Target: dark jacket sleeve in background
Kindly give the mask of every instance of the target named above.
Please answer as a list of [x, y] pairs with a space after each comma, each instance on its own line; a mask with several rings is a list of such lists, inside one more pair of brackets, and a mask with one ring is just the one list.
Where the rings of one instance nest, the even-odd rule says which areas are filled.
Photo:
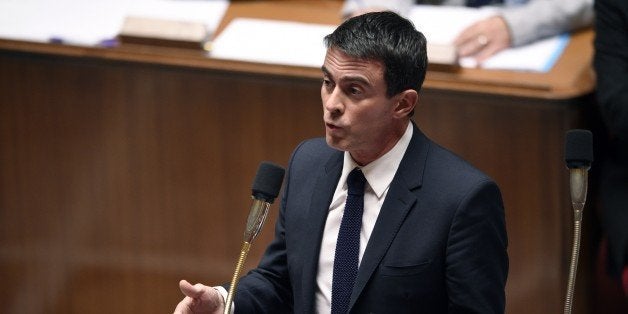
[[[608, 146], [603, 157], [604, 161], [600, 175], [600, 199], [603, 231], [608, 238], [610, 272], [613, 276], [619, 276], [624, 266], [628, 264], [628, 196], [628, 0], [596, 0], [595, 5], [596, 17], [595, 26], [596, 30], [594, 67], [596, 71], [597, 83], [597, 95], [599, 108], [610, 137]], [[606, 134], [599, 134], [596, 136], [606, 136]]]

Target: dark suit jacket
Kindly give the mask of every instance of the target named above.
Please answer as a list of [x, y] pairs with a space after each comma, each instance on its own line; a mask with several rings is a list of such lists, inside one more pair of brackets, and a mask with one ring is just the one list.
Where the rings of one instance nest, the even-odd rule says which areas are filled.
[[[350, 303], [350, 313], [503, 313], [505, 305], [504, 289], [508, 270], [507, 242], [502, 201], [498, 188], [492, 180], [458, 157], [429, 140], [415, 126], [413, 137], [391, 184], [363, 256]], [[291, 158], [279, 216], [275, 230], [275, 238], [268, 248], [258, 267], [241, 279], [235, 298], [235, 312], [240, 313], [313, 313], [317, 268], [322, 235], [329, 206], [343, 167], [343, 153], [327, 146], [324, 139], [315, 139], [300, 143]]]

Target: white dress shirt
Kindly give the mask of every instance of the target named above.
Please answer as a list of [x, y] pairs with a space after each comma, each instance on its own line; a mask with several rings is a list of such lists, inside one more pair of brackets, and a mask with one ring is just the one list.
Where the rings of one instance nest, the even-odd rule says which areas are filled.
[[[412, 137], [413, 129], [412, 124], [409, 123], [404, 134], [392, 149], [384, 155], [364, 167], [360, 167], [367, 181], [364, 197], [364, 210], [362, 218], [362, 228], [360, 234], [359, 262], [360, 262], [386, 196], [390, 185], [408, 146]], [[331, 202], [323, 234], [319, 259], [318, 270], [316, 279], [317, 285], [315, 296], [316, 313], [331, 313], [331, 303], [333, 268], [336, 244], [347, 195], [347, 187], [346, 180], [348, 175], [357, 165], [348, 152], [345, 152], [342, 173]]]

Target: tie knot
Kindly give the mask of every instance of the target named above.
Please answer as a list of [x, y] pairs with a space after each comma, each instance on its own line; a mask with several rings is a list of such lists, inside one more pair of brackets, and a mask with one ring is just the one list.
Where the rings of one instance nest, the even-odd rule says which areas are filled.
[[348, 194], [355, 195], [364, 195], [364, 190], [366, 179], [363, 174], [360, 168], [356, 167], [350, 173], [347, 178]]

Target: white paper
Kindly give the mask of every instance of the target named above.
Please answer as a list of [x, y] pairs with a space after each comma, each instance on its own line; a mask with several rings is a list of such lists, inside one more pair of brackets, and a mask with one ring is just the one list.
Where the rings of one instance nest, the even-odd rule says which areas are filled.
[[120, 30], [125, 17], [130, 15], [206, 23], [208, 31], [214, 32], [229, 4], [228, 0], [101, 0], [1, 0], [0, 5], [0, 37], [10, 39], [43, 42], [48, 42], [53, 39], [65, 43], [79, 45], [96, 45], [106, 40], [110, 40], [116, 37]]
[[[488, 69], [502, 69], [524, 71], [549, 72], [559, 58], [569, 41], [570, 37], [568, 34], [564, 34], [535, 42], [531, 44], [515, 48], [506, 49], [496, 54], [482, 63], [481, 68]], [[471, 58], [464, 58], [460, 60], [461, 66], [470, 68], [477, 67], [477, 62]]]
[[262, 63], [315, 67], [319, 67], [323, 64], [326, 51], [323, 41], [324, 36], [333, 32], [336, 26], [332, 25], [315, 24], [246, 18], [236, 18], [219, 34], [212, 44], [210, 56], [214, 58], [246, 61]]

